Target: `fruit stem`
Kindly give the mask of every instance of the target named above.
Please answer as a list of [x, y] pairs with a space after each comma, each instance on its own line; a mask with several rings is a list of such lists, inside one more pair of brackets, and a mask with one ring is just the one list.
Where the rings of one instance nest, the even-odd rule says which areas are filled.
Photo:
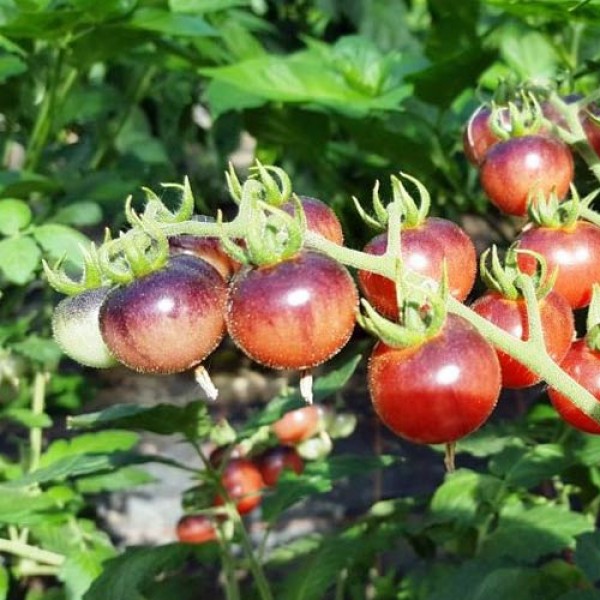
[[[32, 401], [32, 414], [36, 416], [43, 415], [45, 408], [45, 402], [46, 386], [49, 380], [49, 374], [46, 372], [36, 372], [34, 379]], [[41, 427], [32, 427], [30, 431], [30, 448], [29, 473], [38, 470], [41, 456], [43, 432]]]
[[223, 527], [219, 523], [219, 541], [220, 553], [223, 565], [224, 575], [224, 585], [226, 596], [226, 600], [240, 600], [240, 594], [239, 587], [235, 572], [235, 563], [233, 558], [230, 553], [230, 547], [223, 535]]
[[445, 450], [444, 463], [447, 473], [454, 473], [455, 471], [456, 442], [450, 442], [445, 445]]
[[520, 289], [526, 304], [528, 331], [528, 339], [538, 348], [543, 348], [546, 353], [543, 329], [540, 313], [539, 304], [534, 284], [531, 278], [526, 275], [520, 275], [517, 280]]

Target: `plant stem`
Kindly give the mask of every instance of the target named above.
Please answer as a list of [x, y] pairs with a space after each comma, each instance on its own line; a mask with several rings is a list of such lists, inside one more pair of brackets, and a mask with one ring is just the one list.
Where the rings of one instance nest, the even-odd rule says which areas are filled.
[[63, 565], [65, 558], [63, 555], [41, 549], [31, 545], [16, 541], [8, 540], [0, 538], [0, 552], [4, 552], [37, 562], [52, 566], [59, 567]]
[[[225, 583], [224, 583], [227, 600], [240, 600], [240, 595], [238, 583], [235, 573], [235, 564], [230, 552], [230, 547], [226, 540], [220, 534], [219, 539], [220, 553], [223, 564], [225, 579]], [[220, 527], [220, 533], [222, 533], [222, 528]]]
[[[45, 409], [45, 403], [46, 387], [50, 375], [46, 372], [37, 372], [34, 378], [32, 404], [32, 411], [33, 415], [38, 416], [43, 414]], [[30, 431], [30, 449], [29, 472], [32, 472], [38, 469], [42, 450], [43, 433], [41, 427], [33, 427]]]

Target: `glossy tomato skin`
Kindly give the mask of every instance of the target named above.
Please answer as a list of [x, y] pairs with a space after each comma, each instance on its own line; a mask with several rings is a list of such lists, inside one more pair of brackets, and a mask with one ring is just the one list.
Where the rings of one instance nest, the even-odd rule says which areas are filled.
[[277, 483], [282, 472], [288, 469], [293, 471], [297, 474], [303, 473], [304, 467], [304, 462], [296, 450], [293, 447], [280, 446], [270, 449], [265, 452], [256, 459], [256, 463], [262, 476], [264, 483], [268, 486], [275, 486]]
[[564, 198], [573, 179], [574, 168], [573, 157], [568, 147], [561, 141], [553, 137], [542, 135], [529, 135], [514, 138], [498, 143], [489, 150], [481, 166], [480, 177], [483, 190], [494, 205], [506, 214], [521, 216], [526, 215], [529, 194], [534, 198], [539, 191], [547, 197], [553, 190], [560, 200]]
[[[569, 348], [574, 336], [574, 323], [573, 314], [570, 307], [564, 298], [555, 292], [551, 292], [540, 301], [540, 315], [547, 351], [554, 361], [558, 363], [563, 359]], [[488, 292], [475, 301], [471, 307], [476, 313], [518, 339], [525, 340], [529, 338], [527, 319], [526, 305], [524, 300], [513, 300], [507, 299], [495, 292]], [[531, 386], [539, 382], [540, 378], [516, 360], [500, 350], [497, 351], [502, 371], [502, 383], [504, 387], [517, 389]]]
[[[545, 258], [550, 272], [558, 268], [558, 273], [553, 290], [562, 295], [574, 310], [588, 306], [591, 300], [592, 285], [600, 281], [600, 227], [584, 221], [578, 221], [570, 229], [555, 229], [543, 227], [532, 227], [524, 231], [518, 238], [520, 248], [537, 252]], [[534, 258], [525, 254], [518, 254], [518, 264], [523, 272], [530, 274], [535, 273], [536, 263]]]
[[169, 238], [169, 246], [172, 254], [190, 254], [198, 257], [204, 260], [214, 267], [221, 275], [224, 279], [228, 279], [239, 269], [240, 265], [230, 257], [222, 248], [218, 238], [210, 237], [202, 237], [190, 235], [177, 235]]
[[217, 540], [217, 532], [211, 520], [207, 517], [199, 514], [200, 515], [185, 515], [179, 521], [176, 528], [176, 534], [179, 541], [186, 544], [202, 544]]
[[143, 277], [124, 287], [112, 291], [100, 308], [100, 327], [103, 339], [110, 350], [118, 360], [133, 370], [146, 373], [167, 374], [185, 371], [198, 364], [215, 349], [225, 333], [224, 315], [227, 293], [226, 283], [213, 267], [201, 259], [187, 255], [179, 255], [171, 258], [166, 268]]
[[[589, 348], [583, 338], [574, 342], [561, 364], [561, 368], [576, 381], [584, 387], [600, 402], [600, 353]], [[571, 400], [554, 389], [550, 388], [548, 393], [552, 404], [563, 419], [572, 426], [587, 433], [600, 434], [600, 425], [573, 404]]]
[[490, 126], [489, 119], [491, 115], [491, 110], [481, 105], [473, 114], [468, 121], [463, 134], [463, 148], [467, 158], [474, 166], [478, 166], [483, 161], [488, 150], [501, 140], [493, 132]]
[[[450, 293], [459, 301], [463, 301], [469, 294], [474, 284], [477, 269], [475, 248], [470, 238], [459, 226], [449, 220], [431, 217], [420, 226], [406, 229], [401, 232], [401, 247], [405, 268], [439, 282], [441, 278], [443, 261], [446, 260]], [[397, 306], [395, 286], [393, 281], [380, 275], [364, 271], [358, 271], [358, 278], [360, 286], [366, 298], [379, 312], [390, 318], [397, 318]], [[387, 234], [380, 234], [371, 240], [364, 249], [367, 254], [383, 255], [387, 248]]]
[[[235, 502], [238, 512], [242, 515], [249, 513], [257, 507], [261, 501], [261, 494], [265, 484], [258, 468], [252, 461], [244, 458], [238, 458], [230, 461], [225, 467], [221, 476], [221, 482], [233, 502]], [[224, 499], [218, 495], [215, 501], [215, 505], [224, 505]]]
[[72, 359], [83, 365], [95, 368], [106, 368], [114, 366], [118, 363], [109, 350], [101, 336], [99, 320], [100, 308], [111, 291], [107, 286], [94, 289], [87, 290], [77, 295], [64, 298], [54, 309], [52, 320], [52, 326], [54, 338], [64, 353]]
[[[299, 196], [300, 201], [306, 217], [306, 224], [308, 230], [318, 233], [327, 239], [341, 246], [344, 240], [342, 226], [334, 211], [326, 204], [318, 199], [306, 196]], [[281, 206], [281, 209], [291, 215], [295, 215], [295, 204], [291, 199]]]
[[305, 440], [313, 436], [319, 427], [320, 416], [318, 407], [314, 405], [310, 405], [296, 410], [290, 411], [271, 425], [272, 430], [275, 435], [281, 444], [295, 444]]
[[356, 311], [358, 304], [358, 294], [351, 276], [345, 268], [326, 256], [313, 252], [302, 252], [292, 258], [270, 266], [242, 269], [233, 279], [230, 287], [226, 317], [228, 331], [237, 346], [256, 362], [275, 369], [307, 369], [324, 362], [337, 353], [349, 339], [354, 329]]
[[368, 381], [371, 398], [375, 410], [385, 425], [398, 435], [413, 442], [425, 444], [451, 443], [476, 430], [488, 419], [496, 404], [500, 392], [501, 380], [499, 363], [494, 349], [470, 324], [460, 317], [450, 314], [441, 332], [436, 336], [418, 346], [402, 349], [394, 349], [381, 342], [376, 345], [371, 355], [368, 368]]

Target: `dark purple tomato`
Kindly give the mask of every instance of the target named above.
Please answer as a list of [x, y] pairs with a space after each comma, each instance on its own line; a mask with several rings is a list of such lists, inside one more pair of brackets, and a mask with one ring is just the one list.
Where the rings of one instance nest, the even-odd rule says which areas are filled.
[[[589, 348], [583, 338], [574, 342], [561, 364], [562, 369], [585, 388], [600, 402], [600, 353]], [[549, 392], [550, 400], [562, 418], [572, 426], [587, 433], [600, 434], [600, 424], [588, 416], [567, 397], [550, 387]]]
[[[430, 217], [420, 226], [402, 230], [401, 235], [402, 256], [405, 268], [439, 282], [442, 275], [443, 262], [446, 261], [450, 294], [462, 302], [471, 290], [475, 280], [477, 268], [475, 248], [472, 241], [458, 225], [445, 219]], [[381, 313], [390, 318], [397, 318], [398, 314], [395, 285], [391, 279], [366, 271], [358, 271], [358, 278], [362, 291], [369, 302]], [[387, 248], [387, 234], [380, 234], [371, 240], [364, 249], [365, 252], [376, 255], [383, 255]]]
[[201, 237], [190, 235], [177, 235], [169, 238], [169, 245], [172, 254], [185, 253], [196, 256], [204, 260], [210, 264], [227, 280], [239, 269], [240, 265], [230, 257], [222, 248], [218, 238], [210, 237]]
[[337, 353], [348, 341], [354, 328], [358, 297], [357, 291], [351, 276], [345, 267], [324, 255], [313, 252], [302, 252], [292, 258], [272, 265], [255, 268], [244, 268], [235, 275], [230, 286], [226, 317], [228, 332], [238, 347], [256, 362], [277, 369], [308, 369], [326, 361]]
[[501, 140], [492, 130], [490, 126], [489, 119], [491, 115], [491, 110], [481, 105], [473, 114], [468, 121], [463, 134], [463, 147], [466, 157], [473, 165], [477, 166], [481, 164], [489, 148], [490, 148]]
[[501, 388], [500, 366], [494, 349], [478, 331], [462, 318], [450, 314], [439, 334], [417, 346], [400, 349], [390, 347], [380, 341], [375, 347], [371, 355], [368, 368], [368, 381], [371, 398], [375, 410], [385, 425], [398, 435], [413, 442], [425, 444], [437, 444], [454, 442], [479, 428], [488, 418], [495, 407]]
[[[573, 314], [566, 300], [561, 295], [551, 292], [539, 302], [540, 315], [546, 348], [548, 353], [555, 362], [560, 363], [567, 352], [574, 336], [574, 323]], [[524, 300], [514, 300], [508, 299], [495, 292], [488, 292], [475, 301], [471, 307], [476, 313], [518, 339], [527, 340], [529, 336], [526, 305]], [[540, 378], [515, 359], [498, 349], [497, 351], [502, 371], [502, 386], [509, 388], [522, 388], [531, 386], [539, 382]]]
[[[343, 231], [340, 222], [335, 213], [330, 207], [320, 200], [305, 196], [299, 196], [306, 217], [307, 227], [310, 231], [318, 233], [327, 239], [339, 245], [343, 245]], [[284, 211], [291, 215], [295, 215], [295, 203], [291, 200], [280, 206]]]
[[265, 484], [268, 486], [275, 486], [277, 483], [281, 474], [285, 470], [291, 470], [298, 474], [302, 473], [304, 469], [304, 462], [298, 453], [294, 448], [287, 446], [279, 446], [270, 449], [261, 454], [255, 461], [260, 471]]
[[305, 440], [314, 435], [319, 427], [320, 418], [319, 411], [319, 406], [311, 405], [294, 410], [288, 412], [282, 417], [271, 425], [272, 430], [275, 435], [281, 444], [295, 444]]
[[227, 293], [226, 283], [216, 269], [201, 259], [188, 255], [179, 255], [172, 258], [164, 269], [150, 274], [110, 293], [100, 309], [100, 327], [103, 339], [111, 352], [118, 360], [130, 368], [140, 372], [162, 374], [182, 372], [198, 364], [215, 349], [225, 333], [224, 315]]
[[217, 540], [217, 532], [211, 520], [205, 515], [197, 514], [199, 515], [185, 515], [179, 521], [176, 528], [176, 534], [179, 541], [186, 544], [202, 544]]
[[553, 191], [560, 200], [564, 198], [573, 179], [574, 169], [573, 157], [569, 148], [561, 140], [545, 135], [528, 135], [507, 140], [494, 145], [488, 152], [482, 164], [480, 174], [483, 190], [493, 204], [506, 214], [521, 216], [526, 215], [529, 197], [535, 200], [538, 193], [548, 196]]
[[[589, 306], [593, 283], [600, 283], [600, 227], [584, 221], [578, 221], [569, 228], [532, 227], [524, 231], [518, 238], [519, 248], [537, 252], [544, 257], [550, 272], [558, 268], [558, 274], [552, 290], [562, 295], [573, 309]], [[536, 268], [536, 259], [523, 253], [518, 255], [518, 263], [521, 270], [528, 274], [534, 273]]]
[[[229, 497], [236, 505], [238, 512], [242, 515], [249, 513], [253, 510], [260, 504], [261, 500], [262, 491], [265, 485], [258, 467], [251, 461], [243, 458], [231, 460], [226, 466], [221, 476], [221, 482]], [[224, 504], [224, 499], [218, 495], [215, 500], [215, 505], [219, 506]]]

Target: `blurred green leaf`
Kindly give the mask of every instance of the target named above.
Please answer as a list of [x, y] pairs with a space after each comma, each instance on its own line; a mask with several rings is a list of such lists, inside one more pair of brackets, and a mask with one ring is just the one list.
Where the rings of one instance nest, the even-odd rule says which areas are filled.
[[196, 13], [200, 14], [230, 9], [230, 8], [248, 6], [251, 4], [251, 0], [169, 0], [169, 7], [172, 12], [191, 13]]
[[94, 580], [100, 576], [103, 570], [103, 563], [114, 556], [115, 552], [111, 549], [106, 547], [97, 547], [93, 549], [78, 550], [78, 552], [70, 553], [67, 558], [58, 575], [58, 579], [64, 583], [68, 593], [70, 600], [82, 600], [82, 599]]
[[0, 83], [4, 83], [6, 80], [26, 72], [28, 68], [27, 63], [19, 57], [14, 55], [5, 55], [0, 55]]
[[33, 427], [45, 428], [52, 425], [52, 421], [48, 415], [44, 413], [41, 414], [35, 413], [29, 409], [17, 407], [10, 407], [2, 413], [3, 417], [19, 423], [28, 428], [35, 428]]
[[36, 227], [33, 232], [34, 237], [51, 260], [56, 261], [63, 258], [75, 264], [81, 264], [82, 255], [81, 252], [81, 246], [87, 248], [90, 242], [88, 238], [78, 231], [70, 227], [60, 224], [48, 223]]
[[16, 234], [20, 230], [25, 228], [31, 222], [32, 216], [31, 210], [27, 204], [21, 200], [9, 199], [2, 199], [0, 202], [0, 233], [8, 236]]
[[81, 227], [97, 225], [101, 223], [103, 215], [100, 207], [97, 203], [89, 202], [77, 202], [60, 208], [53, 216], [53, 221], [63, 224]]
[[9, 590], [9, 577], [8, 572], [4, 566], [0, 566], [0, 600], [6, 600]]
[[201, 401], [196, 401], [181, 407], [168, 404], [161, 404], [151, 407], [145, 407], [131, 404], [115, 405], [99, 412], [69, 417], [67, 421], [69, 427], [73, 429], [107, 426], [144, 430], [163, 435], [171, 435], [177, 433], [181, 433], [192, 439], [205, 436], [210, 430], [212, 423], [205, 403]]
[[106, 562], [102, 573], [92, 584], [90, 588], [84, 596], [84, 600], [141, 600], [144, 596], [144, 589], [151, 589], [156, 578], [165, 572], [169, 572], [181, 566], [190, 552], [190, 547], [179, 544], [174, 544], [150, 548], [127, 548], [123, 554]]
[[218, 35], [216, 30], [212, 27], [203, 19], [196, 15], [177, 13], [173, 13], [157, 8], [143, 7], [136, 10], [128, 23], [130, 27], [169, 35], [187, 37], [212, 36]]
[[12, 348], [18, 353], [26, 357], [35, 363], [40, 364], [51, 370], [55, 370], [62, 356], [62, 352], [59, 347], [53, 339], [43, 338], [35, 334], [31, 334], [27, 338], [20, 342], [16, 342], [12, 344]]
[[36, 523], [48, 521], [52, 513], [58, 511], [58, 503], [48, 494], [30, 490], [11, 488], [7, 486], [2, 489], [0, 496], [0, 523], [15, 524], [26, 526]]
[[500, 47], [501, 55], [510, 68], [513, 74], [518, 76], [522, 80], [533, 80], [541, 83], [552, 80], [557, 74], [560, 64], [560, 60], [554, 45], [541, 33], [534, 31], [525, 31], [521, 28], [513, 27], [503, 32]]
[[41, 253], [38, 247], [30, 237], [21, 236], [8, 238], [0, 241], [0, 270], [5, 278], [10, 282], [19, 285], [23, 285], [32, 279], [36, 271], [41, 265]]
[[112, 492], [131, 489], [131, 488], [155, 482], [157, 479], [142, 469], [135, 467], [125, 467], [107, 474], [82, 477], [77, 480], [77, 490], [83, 494], [96, 494], [106, 492]]
[[577, 538], [574, 556], [575, 563], [586, 576], [591, 583], [596, 584], [600, 581], [600, 531], [584, 533]]

